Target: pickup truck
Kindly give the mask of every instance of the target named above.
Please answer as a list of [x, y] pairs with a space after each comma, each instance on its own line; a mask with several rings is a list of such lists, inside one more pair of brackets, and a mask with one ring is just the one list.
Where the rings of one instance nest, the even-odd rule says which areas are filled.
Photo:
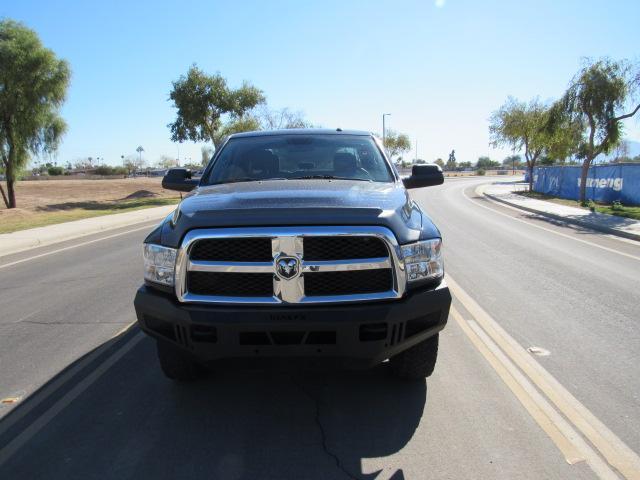
[[207, 367], [220, 367], [237, 360], [251, 360], [267, 364], [270, 360], [292, 364], [319, 363], [345, 368], [369, 368], [388, 360], [390, 372], [408, 381], [426, 378], [433, 372], [437, 358], [439, 333], [446, 325], [452, 297], [445, 283], [441, 233], [407, 190], [444, 183], [442, 171], [437, 165], [414, 165], [410, 176], [401, 178], [378, 139], [369, 132], [313, 129], [250, 132], [231, 135], [215, 153], [199, 180], [193, 179], [187, 169], [171, 169], [163, 178], [162, 187], [188, 193], [175, 210], [144, 241], [144, 284], [137, 292], [134, 303], [140, 329], [156, 339], [159, 362], [165, 376], [180, 382], [197, 379]]

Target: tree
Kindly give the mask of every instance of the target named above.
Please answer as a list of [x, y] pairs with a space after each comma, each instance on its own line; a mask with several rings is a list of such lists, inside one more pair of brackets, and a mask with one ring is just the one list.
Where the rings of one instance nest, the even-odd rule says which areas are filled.
[[546, 163], [550, 165], [557, 164], [565, 164], [567, 160], [577, 154], [581, 136], [582, 128], [579, 122], [572, 120], [565, 116], [559, 120], [550, 115], [548, 119], [546, 144], [544, 159]]
[[201, 147], [201, 162], [202, 166], [206, 166], [212, 157], [215, 150], [211, 147], [206, 145]]
[[622, 141], [615, 147], [614, 154], [613, 163], [620, 163], [632, 161], [629, 155], [630, 151], [629, 144], [627, 141]]
[[450, 154], [449, 155], [447, 162], [445, 166], [445, 169], [449, 171], [455, 171], [457, 168], [457, 163], [455, 155], [455, 150], [452, 150]]
[[576, 155], [583, 160], [579, 196], [579, 201], [584, 204], [586, 200], [586, 182], [590, 167], [594, 159], [601, 153], [607, 154], [620, 142], [622, 134], [622, 120], [632, 117], [640, 110], [640, 104], [637, 95], [640, 85], [640, 71], [635, 71], [627, 61], [614, 61], [605, 58], [585, 65], [572, 80], [564, 96], [553, 106], [551, 120], [552, 125], [568, 121], [582, 126]]
[[177, 111], [177, 118], [173, 123], [168, 125], [171, 131], [171, 140], [180, 142], [188, 140], [195, 141], [211, 141], [216, 147], [221, 139], [220, 130], [224, 127], [229, 131], [235, 131], [239, 128], [252, 127], [256, 124], [242, 121], [245, 115], [258, 105], [265, 103], [265, 98], [261, 90], [246, 82], [239, 88], [233, 89], [228, 86], [226, 79], [219, 74], [207, 75], [194, 64], [190, 68], [186, 76], [182, 76], [174, 82], [170, 97]]
[[304, 118], [304, 114], [299, 111], [292, 111], [288, 108], [284, 108], [280, 110], [275, 110], [269, 109], [266, 105], [259, 109], [256, 113], [261, 129], [268, 130], [290, 129], [305, 128], [311, 128], [313, 125]]
[[411, 149], [411, 143], [409, 137], [405, 134], [399, 133], [392, 130], [387, 130], [385, 137], [385, 148], [388, 155], [391, 160], [392, 158], [407, 152]]
[[549, 112], [548, 108], [535, 99], [528, 103], [521, 102], [509, 96], [506, 103], [498, 110], [493, 113], [490, 119], [490, 129], [491, 143], [494, 147], [498, 146], [507, 145], [511, 147], [514, 152], [524, 150], [524, 155], [529, 174], [529, 189], [533, 188], [533, 170], [539, 157], [544, 151], [548, 143], [549, 132], [548, 127]]
[[165, 168], [166, 169], [178, 166], [178, 160], [168, 155], [161, 155], [157, 163], [157, 166], [161, 168]]
[[479, 169], [484, 169], [486, 170], [498, 168], [500, 167], [500, 163], [496, 161], [491, 160], [489, 157], [485, 156], [480, 156], [477, 161], [476, 166]]
[[234, 118], [221, 125], [221, 126], [214, 134], [213, 141], [214, 145], [220, 146], [225, 137], [237, 133], [248, 131], [260, 130], [260, 123], [258, 118], [252, 115], [247, 115], [238, 118]]
[[505, 157], [505, 158], [502, 162], [502, 167], [507, 169], [511, 169], [520, 168], [522, 162], [521, 161], [521, 156], [519, 155], [512, 155]]
[[[442, 158], [437, 158], [434, 163], [438, 165], [443, 169], [444, 169], [445, 165], [444, 160], [443, 162]], [[416, 163], [418, 163], [417, 161]]]
[[57, 58], [53, 52], [43, 46], [35, 32], [22, 24], [11, 20], [0, 20], [0, 157], [5, 170], [7, 189], [6, 195], [0, 184], [0, 191], [7, 208], [16, 208], [15, 185], [17, 174], [28, 162], [29, 156], [55, 151], [67, 126], [59, 114], [59, 110], [64, 101], [70, 77], [70, 70], [66, 61]]

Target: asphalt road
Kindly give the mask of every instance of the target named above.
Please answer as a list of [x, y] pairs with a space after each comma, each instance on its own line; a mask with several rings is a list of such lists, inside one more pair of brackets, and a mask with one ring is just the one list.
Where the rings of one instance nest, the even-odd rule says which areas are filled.
[[[140, 243], [146, 228], [97, 241], [92, 237], [0, 259], [0, 398], [17, 397], [16, 403], [0, 405], [0, 478], [222, 478], [227, 479], [281, 478], [310, 479], [345, 478], [525, 478], [636, 478], [625, 449], [640, 452], [640, 333], [636, 325], [640, 315], [640, 246], [600, 234], [561, 226], [474, 197], [475, 186], [490, 179], [452, 179], [443, 186], [419, 191], [413, 195], [435, 219], [444, 236], [447, 274], [456, 295], [456, 314], [442, 334], [438, 367], [429, 381], [409, 384], [392, 380], [384, 365], [364, 373], [322, 373], [254, 371], [219, 373], [193, 385], [174, 385], [159, 372], [153, 343], [134, 327], [118, 334], [135, 319], [131, 300], [141, 277]], [[496, 323], [521, 347], [538, 347], [550, 353], [545, 356], [518, 353], [491, 326]], [[490, 351], [497, 344], [507, 356]]]

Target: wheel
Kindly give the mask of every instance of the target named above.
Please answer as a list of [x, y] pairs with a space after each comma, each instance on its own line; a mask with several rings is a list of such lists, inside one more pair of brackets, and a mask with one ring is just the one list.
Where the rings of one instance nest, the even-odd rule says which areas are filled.
[[437, 334], [413, 346], [390, 359], [391, 370], [394, 376], [408, 380], [417, 380], [427, 378], [433, 373], [437, 359], [439, 335]]
[[201, 371], [200, 367], [190, 356], [171, 344], [165, 341], [157, 340], [157, 353], [161, 368], [166, 377], [179, 382], [188, 382], [193, 381], [199, 378]]

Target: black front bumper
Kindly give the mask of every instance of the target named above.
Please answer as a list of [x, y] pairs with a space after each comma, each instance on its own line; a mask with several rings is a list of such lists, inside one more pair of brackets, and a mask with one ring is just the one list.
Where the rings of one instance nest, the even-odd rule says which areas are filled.
[[446, 326], [451, 300], [449, 289], [443, 282], [438, 288], [412, 293], [402, 300], [352, 304], [300, 306], [225, 306], [198, 304], [182, 304], [170, 296], [145, 286], [138, 290], [134, 303], [139, 325], [147, 333], [156, 338], [172, 342], [203, 362], [211, 362], [226, 359], [258, 357], [329, 358], [343, 366], [366, 367], [372, 366], [436, 334]]

